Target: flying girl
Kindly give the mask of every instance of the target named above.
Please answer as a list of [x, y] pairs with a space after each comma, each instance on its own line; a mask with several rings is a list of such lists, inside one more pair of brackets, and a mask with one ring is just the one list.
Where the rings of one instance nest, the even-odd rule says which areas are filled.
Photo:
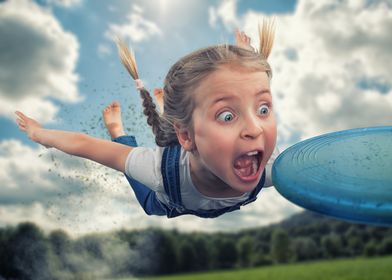
[[[155, 136], [156, 148], [138, 147], [134, 136], [126, 136], [122, 127], [120, 103], [115, 102], [109, 105], [103, 112], [105, 123], [113, 141], [99, 139], [79, 133], [46, 129], [34, 120], [17, 111], [17, 123], [20, 129], [26, 133], [30, 139], [47, 147], [52, 147], [69, 154], [89, 159], [124, 173], [131, 185], [139, 202], [148, 215], [165, 215], [170, 218], [186, 214], [190, 214], [206, 218], [216, 217], [235, 210], [255, 200], [262, 187], [271, 185], [270, 172], [273, 161], [277, 154], [275, 147], [277, 134], [270, 85], [271, 69], [267, 61], [273, 43], [273, 24], [269, 22], [263, 24], [259, 30], [260, 38], [260, 48], [257, 53], [250, 45], [250, 39], [243, 33], [236, 32], [237, 45], [219, 45], [197, 50], [182, 58], [171, 67], [165, 79], [163, 90], [155, 93], [161, 109], [158, 113], [149, 93], [139, 78], [135, 59], [122, 42], [118, 43], [121, 60], [134, 79], [143, 100], [144, 112]], [[163, 97], [163, 106], [160, 102]]]

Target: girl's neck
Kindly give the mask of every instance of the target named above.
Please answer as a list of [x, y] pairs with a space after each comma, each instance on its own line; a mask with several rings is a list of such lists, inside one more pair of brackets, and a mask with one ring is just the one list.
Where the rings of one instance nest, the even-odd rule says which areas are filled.
[[243, 193], [233, 189], [210, 171], [206, 169], [200, 161], [197, 155], [190, 153], [189, 159], [191, 179], [197, 190], [202, 194], [209, 197], [221, 198], [225, 198], [236, 197], [241, 196]]

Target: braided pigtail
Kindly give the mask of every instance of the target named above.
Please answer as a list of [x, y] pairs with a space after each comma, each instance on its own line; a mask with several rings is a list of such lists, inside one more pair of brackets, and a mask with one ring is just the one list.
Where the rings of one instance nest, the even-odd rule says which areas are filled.
[[[274, 40], [275, 26], [275, 19], [269, 20], [264, 19], [262, 24], [259, 24], [259, 38], [260, 42], [259, 53], [267, 62], [267, 60], [271, 52]], [[272, 75], [272, 71], [271, 70], [267, 70], [267, 74], [271, 79]]]
[[161, 118], [159, 114], [156, 109], [156, 107], [150, 94], [145, 88], [142, 82], [139, 78], [136, 61], [135, 57], [133, 52], [131, 52], [123, 41], [117, 38], [116, 42], [118, 49], [120, 58], [122, 63], [135, 81], [137, 90], [139, 90], [141, 96], [143, 100], [143, 105], [144, 109], [143, 113], [147, 116], [147, 122], [152, 128], [152, 130], [156, 138], [156, 142], [160, 147], [163, 144], [158, 140], [161, 133]]

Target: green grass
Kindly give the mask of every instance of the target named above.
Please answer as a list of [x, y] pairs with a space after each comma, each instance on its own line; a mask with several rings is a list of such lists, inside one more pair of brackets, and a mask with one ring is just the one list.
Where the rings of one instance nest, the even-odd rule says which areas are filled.
[[392, 279], [392, 256], [387, 257], [348, 259], [312, 262], [296, 264], [280, 265], [270, 266], [252, 269], [246, 269], [225, 271], [206, 273], [196, 273], [171, 276], [148, 278], [142, 278], [145, 280], [196, 280], [202, 279], [237, 280], [261, 280], [265, 279], [282, 280], [288, 279], [309, 280], [324, 280], [328, 279], [339, 280], [366, 280], [371, 279], [384, 280], [388, 280]]

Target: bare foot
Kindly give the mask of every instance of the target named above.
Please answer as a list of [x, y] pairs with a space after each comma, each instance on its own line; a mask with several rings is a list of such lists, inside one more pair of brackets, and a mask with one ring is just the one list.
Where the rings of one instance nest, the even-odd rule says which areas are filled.
[[43, 145], [48, 148], [50, 147], [50, 146], [42, 144], [37, 136], [37, 131], [38, 131], [43, 127], [37, 121], [33, 119], [28, 117], [21, 112], [20, 111], [16, 111], [15, 113], [17, 117], [16, 120], [18, 126], [20, 130], [27, 134], [28, 137], [33, 141]]
[[164, 106], [163, 103], [164, 105], [163, 98], [164, 94], [163, 89], [159, 88], [154, 89], [154, 92], [153, 92], [160, 110], [161, 114], [162, 114], [164, 110]]
[[123, 128], [121, 117], [121, 107], [119, 102], [115, 101], [114, 101], [108, 105], [103, 111], [103, 117], [105, 125], [111, 137], [114, 138], [125, 135]]

